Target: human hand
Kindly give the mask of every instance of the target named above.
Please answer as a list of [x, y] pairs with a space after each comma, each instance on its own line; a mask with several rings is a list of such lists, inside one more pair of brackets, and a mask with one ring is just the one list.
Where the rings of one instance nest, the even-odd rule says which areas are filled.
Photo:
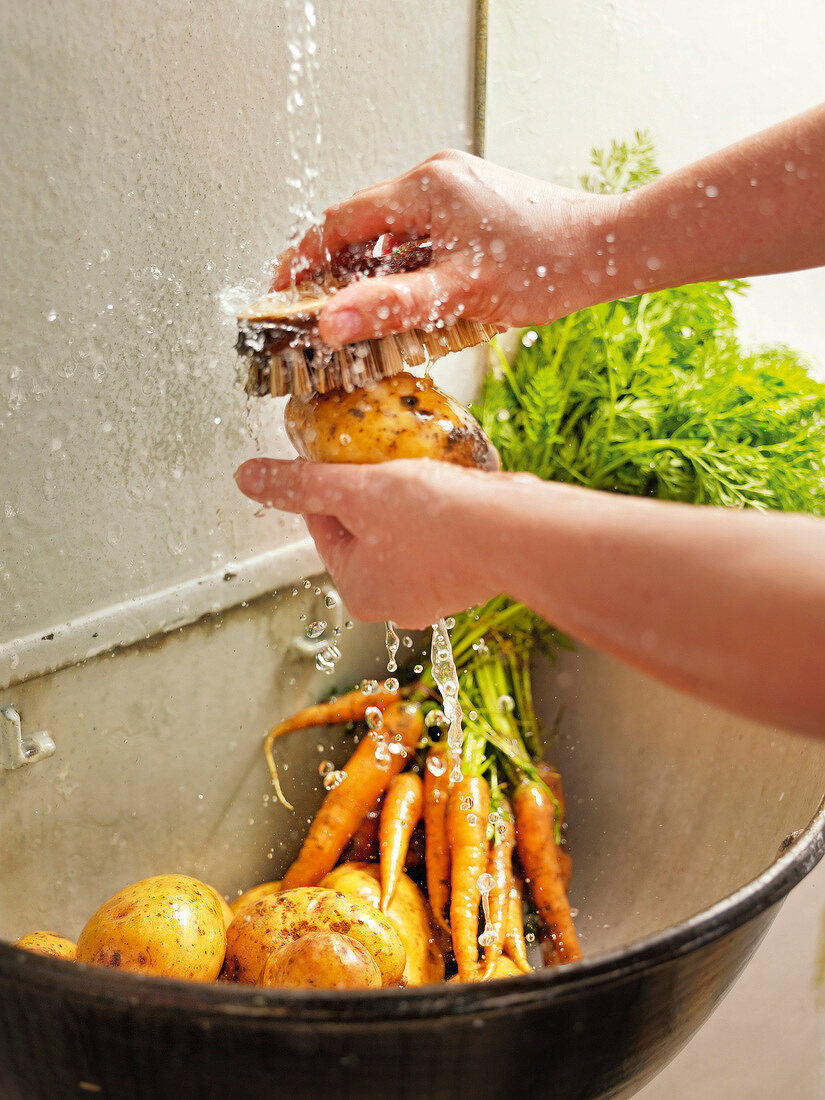
[[361, 621], [391, 620], [408, 629], [424, 628], [440, 618], [497, 595], [496, 579], [487, 573], [482, 544], [490, 525], [491, 489], [509, 475], [478, 471], [427, 460], [398, 460], [375, 465], [330, 465], [262, 458], [245, 462], [234, 475], [241, 491], [261, 504], [303, 514], [322, 561], [332, 576], [349, 611]]
[[388, 232], [400, 240], [430, 238], [434, 257], [429, 265], [411, 273], [358, 280], [335, 294], [319, 316], [321, 336], [331, 347], [460, 317], [502, 326], [546, 323], [608, 296], [605, 258], [592, 240], [610, 238], [620, 203], [616, 197], [579, 192], [521, 175], [462, 152], [445, 150], [398, 177], [363, 190], [326, 211], [322, 226], [312, 229], [296, 247], [285, 252], [276, 263], [272, 290], [285, 289], [294, 279], [320, 273], [344, 246], [371, 241]]

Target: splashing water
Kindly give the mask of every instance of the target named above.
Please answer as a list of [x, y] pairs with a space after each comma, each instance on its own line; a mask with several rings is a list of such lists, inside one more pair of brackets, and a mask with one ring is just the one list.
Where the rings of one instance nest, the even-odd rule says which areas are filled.
[[458, 676], [454, 662], [447, 624], [442, 618], [432, 628], [431, 659], [433, 678], [442, 698], [444, 715], [449, 725], [447, 737], [447, 742], [451, 767], [450, 778], [451, 784], [457, 782], [462, 778], [461, 759], [463, 744], [462, 711], [459, 700]]
[[395, 624], [388, 620], [385, 625], [385, 637], [388, 656], [387, 667], [387, 671], [392, 673], [397, 671], [397, 654], [400, 643], [400, 641]]
[[318, 220], [313, 211], [318, 204], [316, 184], [320, 174], [320, 153], [322, 138], [317, 91], [319, 84], [319, 65], [317, 43], [315, 37], [317, 19], [314, 0], [284, 0], [287, 47], [289, 62], [286, 131], [289, 165], [285, 174], [286, 182], [293, 192], [289, 206], [295, 242]]

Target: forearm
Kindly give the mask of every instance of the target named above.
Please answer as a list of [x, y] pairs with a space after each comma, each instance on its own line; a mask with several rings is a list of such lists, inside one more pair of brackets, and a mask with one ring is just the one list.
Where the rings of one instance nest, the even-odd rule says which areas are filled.
[[722, 706], [775, 725], [825, 737], [825, 523], [802, 516], [740, 512], [640, 500], [516, 478], [501, 496], [489, 560], [500, 587], [576, 638], [632, 664], [651, 675]]
[[611, 296], [624, 296], [695, 282], [796, 270], [825, 264], [825, 105], [821, 105], [623, 196], [613, 242], [593, 242], [605, 250], [613, 274], [601, 284], [609, 287]]

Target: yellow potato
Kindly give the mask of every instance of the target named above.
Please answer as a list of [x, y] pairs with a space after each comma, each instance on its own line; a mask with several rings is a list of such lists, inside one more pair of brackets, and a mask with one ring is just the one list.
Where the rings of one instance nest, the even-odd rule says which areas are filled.
[[262, 897], [236, 915], [227, 932], [225, 973], [231, 980], [261, 984], [269, 958], [288, 943], [310, 932], [338, 932], [360, 942], [376, 962], [385, 986], [399, 984], [403, 975], [406, 959], [403, 945], [392, 923], [369, 905], [335, 891], [318, 887], [302, 887]]
[[[404, 973], [406, 984], [415, 985], [435, 983], [443, 980], [445, 971], [444, 955], [440, 945], [440, 933], [435, 924], [430, 907], [424, 895], [407, 875], [402, 875], [387, 914], [397, 931], [406, 951], [407, 961]], [[378, 864], [364, 863], [345, 863], [335, 868], [322, 881], [322, 885], [360, 899], [378, 910], [380, 903], [380, 870]]]
[[335, 932], [323, 933], [310, 933], [300, 936], [269, 957], [263, 972], [262, 985], [295, 988], [352, 989], [377, 988], [381, 987], [381, 974], [376, 963], [365, 947], [355, 939]]
[[280, 879], [268, 882], [262, 883], [247, 890], [231, 903], [230, 908], [233, 916], [260, 898], [280, 891]]
[[436, 388], [429, 378], [419, 378], [407, 373], [400, 373], [368, 387], [347, 392], [336, 390], [306, 399], [291, 396], [285, 410], [285, 424], [288, 436], [300, 455], [308, 461], [367, 464], [402, 458], [429, 458], [487, 470], [500, 470], [499, 454], [467, 408]]
[[47, 931], [36, 931], [27, 934], [14, 941], [14, 946], [35, 953], [50, 957], [74, 960], [76, 959], [76, 946], [74, 942], [59, 934]]
[[77, 959], [82, 962], [175, 978], [206, 981], [214, 980], [220, 972], [225, 952], [226, 934], [222, 908], [214, 889], [187, 875], [169, 874], [149, 878], [124, 888], [103, 904], [88, 921], [78, 940]]
[[233, 918], [234, 914], [230, 906], [225, 899], [215, 888], [210, 886], [209, 889], [211, 889], [218, 900], [222, 913], [225, 928], [227, 929]]

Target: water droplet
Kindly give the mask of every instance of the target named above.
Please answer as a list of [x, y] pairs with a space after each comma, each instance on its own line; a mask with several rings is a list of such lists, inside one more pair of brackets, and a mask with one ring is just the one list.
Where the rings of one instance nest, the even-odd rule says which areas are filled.
[[501, 422], [505, 422], [510, 419], [510, 413], [507, 409], [501, 408], [496, 412], [496, 419]]
[[416, 664], [413, 670], [416, 675], [419, 675], [423, 673], [423, 664]]
[[460, 782], [463, 777], [463, 773], [460, 765], [456, 764], [452, 769], [449, 777], [451, 785]]
[[51, 322], [55, 321], [57, 317], [57, 312], [53, 309], [48, 312], [47, 317], [47, 321]]
[[383, 726], [383, 715], [380, 709], [374, 706], [366, 707], [365, 715], [366, 725], [372, 730], [380, 730]]
[[435, 709], [428, 712], [425, 718], [425, 726], [428, 728], [432, 728], [436, 726], [441, 726], [446, 721], [444, 713], [441, 710]]
[[328, 791], [332, 790], [339, 786], [346, 778], [346, 772], [339, 770], [333, 770], [326, 775], [323, 780], [323, 786]]
[[444, 624], [449, 631], [455, 627], [455, 617], [450, 617], [445, 620]]
[[393, 677], [388, 677], [384, 683], [384, 689], [388, 692], [395, 692], [399, 690], [399, 682], [397, 678]]
[[522, 336], [522, 341], [523, 346], [528, 348], [533, 346], [538, 338], [538, 333], [534, 330], [530, 330]]
[[324, 600], [326, 607], [331, 609], [337, 606], [339, 601], [336, 595], [332, 593], [327, 593], [324, 598]]
[[318, 770], [321, 777], [325, 776], [335, 769], [332, 761], [324, 760], [319, 765]]
[[492, 947], [496, 942], [496, 933], [492, 930], [486, 930], [479, 935], [478, 940], [479, 945], [483, 948]]
[[489, 894], [494, 885], [493, 877], [487, 873], [483, 873], [478, 878], [476, 884], [479, 891], [483, 894]]
[[473, 809], [474, 803], [472, 796], [464, 796], [461, 800], [460, 806], [463, 811], [468, 811]]
[[427, 768], [432, 775], [439, 777], [445, 773], [447, 766], [446, 761], [442, 753], [431, 753], [428, 758], [427, 763]]
[[498, 698], [497, 703], [498, 710], [503, 713], [510, 713], [514, 711], [515, 707], [515, 701], [509, 694], [504, 694]]
[[306, 636], [310, 639], [316, 639], [323, 635], [327, 627], [327, 623], [322, 620], [317, 620], [309, 624], [306, 629]]

